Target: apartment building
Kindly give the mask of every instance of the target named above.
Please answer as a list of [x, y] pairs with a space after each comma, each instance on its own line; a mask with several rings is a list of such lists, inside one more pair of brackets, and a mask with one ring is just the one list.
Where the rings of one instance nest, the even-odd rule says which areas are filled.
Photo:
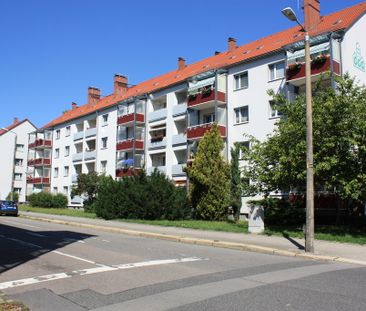
[[[230, 149], [236, 141], [248, 146], [248, 139], [244, 134], [251, 135], [261, 140], [272, 132], [280, 115], [274, 108], [267, 91], [282, 92], [290, 99], [305, 91], [304, 34], [297, 26], [238, 47], [235, 39], [229, 37], [227, 50], [192, 64], [187, 64], [183, 58], [178, 58], [177, 69], [134, 86], [129, 86], [127, 77], [120, 75], [114, 76], [114, 92], [110, 95], [101, 97], [99, 88], [88, 88], [88, 99], [85, 105], [78, 107], [75, 103], [70, 110], [46, 125], [43, 129], [44, 134], [50, 132], [52, 139], [50, 169], [40, 169], [43, 178], [48, 178], [50, 191], [68, 194], [79, 173], [95, 172], [109, 174], [114, 178], [129, 176], [143, 168], [150, 174], [155, 168], [164, 173], [178, 185], [184, 185], [187, 178], [182, 168], [193, 159], [200, 140], [213, 123], [217, 123], [225, 143], [224, 156], [230, 161]], [[347, 72], [356, 78], [359, 83], [366, 84], [365, 60], [366, 54], [366, 38], [360, 34], [366, 27], [366, 3], [362, 3], [324, 17], [320, 16], [320, 3], [316, 0], [311, 0], [310, 15], [315, 26], [311, 31], [312, 81], [316, 82], [325, 73], [329, 73], [323, 80], [324, 85], [335, 86], [334, 78]], [[80, 198], [70, 199], [70, 204], [78, 204]], [[41, 189], [33, 182], [34, 189]], [[247, 213], [244, 203], [242, 212]]]
[[0, 200], [5, 200], [8, 195], [12, 190], [19, 194], [19, 202], [25, 202], [26, 189], [27, 185], [26, 181], [27, 165], [28, 141], [28, 133], [35, 131], [36, 127], [27, 119], [21, 121], [15, 118], [12, 124], [6, 127], [0, 129], [0, 135], [1, 157], [0, 170], [1, 174], [0, 179]]

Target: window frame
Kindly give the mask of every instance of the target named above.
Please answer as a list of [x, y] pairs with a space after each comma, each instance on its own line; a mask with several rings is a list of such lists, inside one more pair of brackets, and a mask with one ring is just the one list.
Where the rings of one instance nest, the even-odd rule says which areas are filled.
[[56, 129], [56, 134], [55, 139], [58, 140], [59, 140], [61, 135], [61, 131], [59, 128], [57, 131]]
[[65, 146], [65, 152], [64, 156], [67, 157], [70, 155], [70, 146]]
[[[245, 105], [243, 106], [242, 106], [234, 108], [234, 125], [244, 124], [249, 123], [250, 118], [249, 117], [249, 105]], [[245, 109], [247, 110], [247, 120], [243, 121], [242, 122], [242, 117], [241, 110], [242, 110]], [[237, 112], [239, 112], [239, 120], [237, 123]]]
[[65, 136], [65, 137], [69, 137], [71, 134], [71, 126], [66, 126], [65, 131], [66, 131]]
[[102, 126], [107, 126], [108, 124], [109, 114], [107, 113], [108, 114], [103, 114], [102, 117]]
[[[274, 100], [269, 100], [269, 119], [277, 119], [283, 117], [283, 113], [278, 113], [280, 112], [276, 109], [272, 109], [273, 105], [277, 105], [276, 104]], [[274, 116], [273, 113], [273, 112], [275, 112]]]
[[101, 140], [101, 145], [102, 143], [101, 149], [107, 149], [108, 147], [108, 136], [104, 136], [106, 137], [102, 137]]
[[[284, 60], [280, 61], [279, 61], [269, 64], [268, 65], [268, 81], [270, 82], [278, 80], [283, 79], [286, 77], [286, 64]], [[283, 76], [279, 77], [278, 75], [277, 77], [277, 65], [280, 65], [278, 64], [283, 64]], [[271, 76], [272, 71], [271, 68], [273, 68], [273, 71], [274, 77], [272, 80], [272, 74]]]
[[[233, 86], [234, 91], [246, 89], [250, 88], [249, 87], [249, 74], [248, 69], [237, 74], [234, 74], [233, 79], [234, 77], [234, 88]], [[241, 76], [243, 76], [246, 75], [246, 78], [247, 82], [246, 86], [242, 86], [241, 81]], [[237, 87], [237, 83], [239, 80], [240, 85], [241, 86]]]

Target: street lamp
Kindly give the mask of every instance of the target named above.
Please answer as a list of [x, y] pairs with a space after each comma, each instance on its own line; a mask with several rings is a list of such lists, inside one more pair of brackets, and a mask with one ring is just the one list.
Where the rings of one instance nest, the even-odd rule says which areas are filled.
[[11, 185], [10, 200], [13, 201], [14, 185], [15, 166], [15, 157], [16, 153], [17, 137], [17, 133], [13, 131], [3, 127], [0, 129], [5, 131], [8, 132], [9, 132], [15, 135], [14, 138], [15, 138], [14, 143], [14, 148], [13, 165], [12, 174]]
[[[310, 49], [310, 39], [308, 31], [309, 25], [305, 25], [305, 28], [299, 21], [291, 7], [287, 7], [281, 11], [290, 21], [294, 21], [301, 27], [301, 31], [305, 32], [305, 71], [306, 93], [306, 221], [305, 244], [305, 252], [314, 252], [314, 183], [313, 160], [313, 133], [312, 110], [311, 68]], [[304, 13], [306, 21], [306, 10]]]

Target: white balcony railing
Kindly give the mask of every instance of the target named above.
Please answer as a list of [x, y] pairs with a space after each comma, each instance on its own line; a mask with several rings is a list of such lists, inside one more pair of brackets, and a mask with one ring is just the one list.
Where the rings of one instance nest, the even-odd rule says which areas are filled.
[[79, 153], [77, 153], [72, 155], [72, 159], [74, 162], [78, 161], [82, 161], [83, 159], [83, 153], [81, 152]]
[[95, 126], [94, 128], [90, 128], [85, 131], [85, 135], [86, 139], [88, 137], [96, 136], [97, 130], [97, 129]]
[[166, 172], [166, 166], [157, 166], [155, 167], [148, 167], [147, 170], [147, 175], [151, 175], [154, 171], [156, 169], [161, 172], [165, 174]]
[[149, 122], [151, 122], [164, 119], [167, 117], [167, 110], [165, 107], [164, 109], [160, 109], [149, 113]]
[[166, 146], [166, 137], [165, 137], [160, 141], [155, 141], [153, 142], [149, 141], [148, 148], [151, 149], [165, 148]]
[[172, 138], [172, 145], [186, 144], [187, 142], [187, 138], [186, 134], [182, 133], [181, 134], [173, 135]]
[[85, 151], [84, 154], [84, 158], [85, 162], [87, 160], [92, 160], [96, 159], [96, 151], [94, 150], [92, 151]]
[[172, 166], [172, 174], [173, 176], [186, 175], [186, 174], [183, 170], [183, 169], [185, 165], [183, 164], [177, 164]]
[[73, 138], [74, 140], [78, 140], [83, 139], [84, 135], [84, 132], [82, 131], [75, 133]]
[[184, 104], [180, 104], [175, 106], [173, 106], [173, 115], [174, 117], [177, 116], [186, 114], [187, 110], [187, 105], [185, 102]]

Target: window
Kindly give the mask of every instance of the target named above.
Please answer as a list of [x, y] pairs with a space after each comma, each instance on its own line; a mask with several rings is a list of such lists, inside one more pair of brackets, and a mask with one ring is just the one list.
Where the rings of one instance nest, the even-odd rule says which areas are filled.
[[237, 108], [234, 109], [235, 119], [234, 123], [237, 124], [244, 123], [249, 121], [249, 110], [248, 106], [245, 106]]
[[23, 166], [23, 159], [15, 159], [15, 166], [21, 166], [19, 167]]
[[107, 147], [107, 145], [108, 137], [104, 137], [101, 139], [102, 145], [102, 149], [106, 149]]
[[204, 124], [208, 123], [212, 123], [215, 122], [215, 113], [210, 113], [212, 114], [203, 115], [203, 122]]
[[285, 62], [282, 61], [277, 63], [269, 65], [269, 78], [270, 80], [274, 80], [282, 78], [285, 76]]
[[65, 146], [65, 157], [69, 156], [70, 152], [70, 146]]
[[275, 105], [276, 105], [275, 101], [271, 101], [273, 100], [269, 101], [270, 117], [271, 118], [278, 118], [283, 116], [283, 113], [275, 109]]
[[107, 161], [101, 161], [101, 171], [102, 173], [106, 173], [107, 163]]
[[21, 195], [21, 190], [23, 189], [19, 188], [14, 188], [14, 192], [17, 193], [19, 194], [17, 195]]
[[247, 71], [240, 74], [235, 75], [234, 78], [235, 83], [234, 88], [236, 90], [246, 88], [248, 88], [248, 73]]
[[59, 148], [56, 148], [55, 151], [55, 158], [59, 158]]
[[64, 166], [64, 177], [68, 177], [69, 175], [69, 166]]
[[56, 139], [60, 139], [60, 130], [56, 130]]
[[24, 144], [16, 144], [16, 151], [21, 152], [25, 151], [24, 150]]
[[68, 193], [68, 186], [64, 186], [63, 188], [63, 192], [67, 197]]
[[57, 178], [59, 173], [59, 171], [58, 167], [55, 167], [54, 170], [54, 177]]
[[70, 136], [71, 131], [71, 127], [69, 126], [66, 127], [66, 132], [65, 136], [68, 137], [66, 136]]
[[108, 114], [106, 114], [102, 116], [102, 126], [104, 126], [108, 125]]
[[22, 179], [22, 174], [20, 173], [15, 173], [14, 176], [14, 180], [17, 181], [21, 181]]
[[58, 188], [57, 187], [53, 187], [53, 193], [57, 194], [56, 193], [58, 192]]
[[243, 159], [244, 153], [243, 155], [244, 151], [244, 150], [248, 150], [250, 146], [250, 145], [249, 141], [245, 141], [241, 142], [236, 142], [238, 143], [240, 147], [239, 152], [239, 159]]

